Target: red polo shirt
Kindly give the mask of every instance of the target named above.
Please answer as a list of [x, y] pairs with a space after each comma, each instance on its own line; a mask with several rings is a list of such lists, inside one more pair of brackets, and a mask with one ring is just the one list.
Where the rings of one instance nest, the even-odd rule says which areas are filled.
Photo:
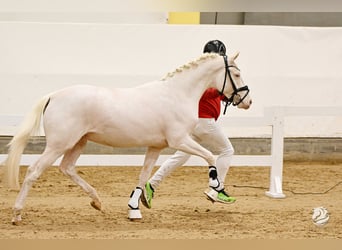
[[215, 120], [217, 120], [220, 114], [221, 104], [221, 100], [223, 100], [224, 96], [220, 94], [218, 90], [214, 88], [210, 88], [205, 91], [201, 98], [199, 102], [199, 118], [215, 118]]

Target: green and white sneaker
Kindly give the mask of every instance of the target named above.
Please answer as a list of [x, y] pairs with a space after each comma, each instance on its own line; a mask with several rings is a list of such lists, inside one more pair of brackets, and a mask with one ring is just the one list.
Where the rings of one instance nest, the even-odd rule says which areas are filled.
[[145, 207], [150, 209], [152, 206], [152, 199], [154, 195], [154, 190], [150, 183], [148, 182], [145, 184], [145, 188], [143, 189], [143, 193], [141, 197], [141, 201], [142, 203]]
[[226, 204], [231, 204], [235, 202], [236, 200], [236, 198], [229, 196], [223, 189], [219, 191], [214, 190], [216, 189], [210, 188], [204, 192], [207, 197], [207, 199], [213, 202], [218, 202]]

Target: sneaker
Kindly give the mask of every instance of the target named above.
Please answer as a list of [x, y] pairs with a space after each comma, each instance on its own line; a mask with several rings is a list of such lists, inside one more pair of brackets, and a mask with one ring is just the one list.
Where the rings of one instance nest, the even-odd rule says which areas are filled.
[[218, 202], [226, 204], [230, 204], [235, 202], [236, 200], [236, 198], [229, 196], [223, 189], [219, 191], [215, 191], [217, 190], [210, 188], [204, 192], [207, 197], [207, 199], [213, 202]]
[[154, 195], [154, 190], [150, 183], [148, 182], [147, 182], [143, 191], [143, 193], [141, 197], [141, 201], [142, 203], [145, 207], [150, 209], [152, 206], [152, 199]]

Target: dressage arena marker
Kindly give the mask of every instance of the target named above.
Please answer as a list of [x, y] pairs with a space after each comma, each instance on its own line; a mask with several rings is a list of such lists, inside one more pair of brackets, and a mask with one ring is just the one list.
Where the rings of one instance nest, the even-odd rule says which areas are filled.
[[[255, 127], [272, 126], [271, 149], [271, 155], [234, 155], [231, 166], [266, 166], [270, 167], [270, 182], [269, 189], [265, 194], [272, 198], [285, 198], [282, 188], [283, 160], [284, 142], [284, 118], [291, 116], [342, 116], [342, 106], [313, 107], [266, 107], [264, 110], [264, 116], [242, 117], [229, 117], [221, 116], [220, 121], [224, 127]], [[77, 162], [76, 166], [142, 166], [145, 155], [95, 155], [87, 154], [80, 157]], [[21, 122], [24, 116], [12, 115], [0, 115], [0, 135], [4, 135], [2, 131], [4, 127], [17, 127]], [[23, 154], [21, 160], [21, 165], [29, 165], [38, 159], [41, 154]], [[191, 157], [186, 164], [188, 166], [202, 166], [206, 163], [202, 158], [196, 157]], [[159, 165], [169, 157], [169, 155], [160, 155], [156, 165]], [[4, 162], [8, 154], [0, 154], [0, 162]], [[59, 165], [61, 159], [59, 159], [52, 165]]]

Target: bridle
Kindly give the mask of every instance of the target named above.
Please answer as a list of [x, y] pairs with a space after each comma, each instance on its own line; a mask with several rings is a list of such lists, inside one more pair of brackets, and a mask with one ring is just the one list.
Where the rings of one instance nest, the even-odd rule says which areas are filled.
[[[231, 75], [229, 68], [235, 68], [240, 71], [241, 70], [237, 67], [233, 65], [228, 65], [228, 62], [227, 55], [223, 55], [224, 60], [225, 64], [225, 74], [223, 86], [221, 91], [220, 92], [221, 95], [224, 95], [223, 92], [225, 88], [227, 78], [227, 74], [229, 78], [233, 88], [233, 92], [231, 96], [229, 98], [225, 96], [224, 101], [226, 103], [223, 114], [227, 113], [226, 112], [227, 107], [231, 104], [234, 106], [236, 106], [240, 104], [247, 96], [249, 92], [249, 89], [247, 85], [243, 86], [244, 87], [237, 88], [235, 83]], [[241, 91], [246, 91], [246, 92], [242, 98], [239, 93], [239, 92], [243, 92]]]

